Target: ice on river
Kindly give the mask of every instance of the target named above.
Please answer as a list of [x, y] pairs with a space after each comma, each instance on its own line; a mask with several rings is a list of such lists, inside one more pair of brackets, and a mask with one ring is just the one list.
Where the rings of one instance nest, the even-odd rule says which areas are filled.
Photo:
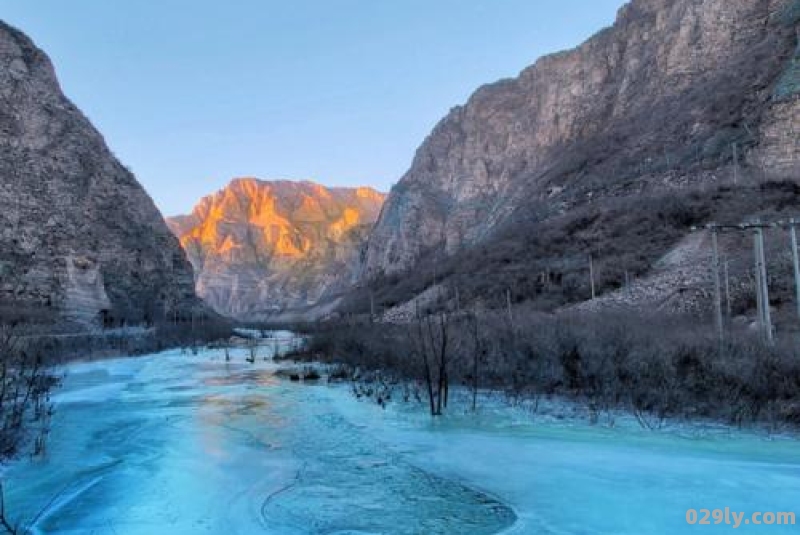
[[[794, 441], [772, 441], [749, 435], [698, 439], [522, 421], [501, 412], [480, 418], [452, 416], [436, 422], [410, 407], [392, 406], [387, 410], [354, 399], [345, 388], [303, 385], [276, 379], [272, 362], [245, 363], [243, 351], [227, 364], [220, 353], [208, 352], [195, 357], [174, 352], [146, 357], [70, 365], [64, 386], [55, 397], [57, 408], [47, 459], [17, 463], [7, 472], [9, 512], [28, 519], [45, 508], [34, 529], [38, 533], [117, 535], [382, 534], [632, 534], [718, 533], [733, 530], [730, 526], [687, 526], [686, 509], [730, 507], [732, 511], [800, 511], [800, 450]], [[796, 533], [798, 526], [740, 527], [738, 533]]]

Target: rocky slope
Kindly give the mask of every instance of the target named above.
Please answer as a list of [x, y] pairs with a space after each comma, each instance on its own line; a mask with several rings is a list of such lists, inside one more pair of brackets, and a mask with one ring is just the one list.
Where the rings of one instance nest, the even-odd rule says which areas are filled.
[[[610, 231], [593, 224], [622, 203], [636, 212], [637, 199], [645, 197], [641, 210], [650, 210], [653, 197], [686, 204], [697, 210], [684, 218], [634, 269], [645, 270], [688, 232], [688, 224], [703, 222], [717, 209], [708, 193], [708, 205], [686, 199], [704, 188], [757, 186], [765, 181], [798, 174], [800, 159], [800, 3], [796, 0], [634, 0], [620, 10], [616, 23], [575, 49], [545, 57], [516, 77], [479, 89], [465, 105], [453, 109], [421, 146], [409, 171], [392, 191], [367, 246], [366, 273], [375, 281], [413, 269], [435, 271], [431, 265], [473, 249], [478, 268], [498, 242], [509, 248], [498, 268], [509, 272], [524, 268], [515, 253], [540, 249], [524, 257], [544, 258], [553, 242], [532, 244], [538, 234], [551, 235], [563, 245], [576, 229], [586, 232], [544, 265], [526, 266], [551, 281], [571, 275], [564, 265], [578, 257], [584, 266], [591, 251], [613, 263], [620, 253], [637, 256], [637, 250], [653, 248], [646, 238], [660, 223], [647, 220], [626, 242], [614, 241], [616, 251], [598, 250]], [[390, 304], [424, 288], [428, 281], [386, 297]], [[476, 268], [462, 258], [447, 268], [456, 273]], [[590, 219], [578, 224], [571, 215], [579, 212]], [[623, 234], [632, 234], [629, 229], [616, 229]]]
[[252, 319], [309, 306], [350, 286], [357, 276], [362, 246], [381, 209], [385, 196], [370, 188], [328, 188], [311, 182], [263, 181], [252, 179], [236, 179], [222, 190], [201, 200], [191, 215], [169, 218], [169, 225], [179, 238], [196, 270], [196, 287], [199, 294], [218, 311], [228, 315]]
[[102, 317], [107, 325], [158, 321], [162, 317], [188, 316], [194, 308], [203, 309], [193, 290], [191, 266], [155, 206], [131, 173], [115, 158], [91, 123], [62, 93], [49, 58], [23, 34], [0, 21], [0, 308], [7, 310], [31, 309], [63, 325], [73, 322], [81, 327], [99, 323]]

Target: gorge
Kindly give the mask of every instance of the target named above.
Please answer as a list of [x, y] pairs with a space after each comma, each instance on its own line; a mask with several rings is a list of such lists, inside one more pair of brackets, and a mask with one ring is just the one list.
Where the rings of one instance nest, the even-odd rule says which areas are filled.
[[[761, 532], [758, 518], [771, 518], [769, 533], [795, 533], [800, 500], [800, 293], [800, 0], [630, 0], [611, 25], [574, 49], [543, 57], [516, 76], [482, 87], [446, 115], [420, 145], [408, 170], [386, 194], [368, 185], [345, 187], [333, 171], [345, 133], [401, 131], [412, 121], [400, 111], [381, 124], [346, 112], [342, 103], [414, 97], [403, 82], [408, 64], [357, 61], [386, 34], [373, 19], [402, 4], [412, 28], [390, 17], [397, 48], [417, 63], [439, 51], [424, 45], [425, 30], [456, 35], [457, 12], [469, 8], [478, 25], [460, 46], [503, 37], [484, 21], [501, 3], [462, 0], [432, 16], [441, 5], [363, 1], [328, 20], [326, 2], [225, 4], [197, 0], [169, 20], [170, 3], [145, 8], [146, 26], [125, 10], [147, 3], [104, 6], [125, 20], [125, 35], [106, 35], [111, 56], [129, 44], [147, 67], [139, 97], [154, 108], [146, 128], [123, 113], [131, 138], [163, 131], [189, 145], [201, 138], [220, 167], [196, 172], [204, 155], [195, 150], [175, 174], [172, 144], [150, 165], [169, 185], [146, 179], [164, 209], [164, 191], [181, 189], [180, 215], [165, 218], [132, 172], [121, 163], [86, 116], [64, 95], [49, 58], [25, 34], [0, 21], [0, 532], [15, 535], [273, 534], [278, 535], [598, 535], [699, 533], [698, 518], [720, 517], [708, 531]], [[95, 28], [87, 14], [57, 23], [87, 34], [114, 24], [100, 4]], [[423, 79], [423, 99], [433, 98], [433, 86], [466, 67], [456, 63]], [[345, 28], [345, 61], [332, 61], [331, 26]], [[240, 169], [263, 176], [322, 176], [332, 184], [238, 175]], [[284, 171], [296, 159], [325, 166], [326, 173]], [[391, 65], [391, 75], [370, 90], [378, 63]], [[132, 84], [126, 64], [112, 62], [119, 85]], [[244, 162], [245, 146], [277, 173]], [[160, 28], [179, 43], [171, 50], [155, 38]], [[359, 145], [359, 157], [382, 159], [386, 154]], [[355, 64], [362, 81], [334, 75]], [[225, 185], [199, 178], [205, 173], [234, 178]], [[263, 111], [273, 122], [250, 120]], [[271, 88], [290, 88], [271, 99]]]
[[[729, 222], [776, 215], [775, 204], [795, 202], [791, 186], [778, 184], [797, 173], [799, 108], [798, 3], [794, 0], [677, 1], [635, 0], [621, 10], [615, 24], [573, 50], [542, 58], [515, 78], [485, 86], [445, 117], [420, 147], [408, 172], [386, 197], [369, 188], [326, 188], [305, 182], [237, 180], [217, 194], [204, 198], [191, 215], [169, 218], [170, 234], [147, 195], [104, 145], [102, 138], [60, 91], [48, 59], [17, 31], [4, 26], [4, 89], [10, 105], [5, 113], [3, 165], [3, 294], [84, 324], [103, 314], [119, 321], [146, 322], [195, 307], [189, 261], [194, 266], [196, 291], [218, 312], [238, 318], [323, 317], [337, 311], [362, 313], [374, 305], [389, 311], [441, 286], [461, 286], [461, 299], [499, 305], [510, 287], [514, 302], [535, 301], [547, 310], [587, 300], [587, 256], [593, 256], [600, 294], [611, 294], [627, 281], [659, 276], [673, 286], [703, 292], [709, 282], [662, 261], [671, 251], [689, 263], [703, 262], [705, 246], [688, 240], [690, 227], [717, 219]], [[638, 303], [645, 307], [677, 298], [667, 290]], [[745, 256], [731, 243], [731, 257]], [[173, 232], [186, 252], [179, 252]]]

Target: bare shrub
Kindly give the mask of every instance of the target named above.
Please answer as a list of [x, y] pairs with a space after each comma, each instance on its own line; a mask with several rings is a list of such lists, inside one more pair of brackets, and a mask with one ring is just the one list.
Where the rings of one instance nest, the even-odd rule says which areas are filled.
[[[591, 423], [614, 426], [618, 411], [627, 411], [645, 428], [658, 429], [668, 420], [709, 418], [736, 425], [765, 424], [772, 430], [800, 424], [800, 363], [795, 344], [789, 339], [775, 347], [766, 347], [747, 330], [733, 330], [722, 351], [712, 331], [692, 317], [634, 313], [575, 314], [549, 315], [536, 312], [534, 308], [516, 307], [513, 332], [503, 312], [487, 311], [462, 314], [420, 316], [410, 325], [390, 325], [361, 322], [320, 324], [312, 334], [308, 347], [294, 358], [342, 363], [354, 370], [379, 371], [384, 381], [402, 381], [425, 388], [430, 413], [438, 416], [447, 405], [450, 384], [460, 384], [472, 390], [472, 407], [477, 406], [477, 386], [504, 392], [511, 402], [527, 401], [536, 409], [542, 396], [557, 396], [585, 406]], [[411, 400], [413, 391], [399, 397]]]

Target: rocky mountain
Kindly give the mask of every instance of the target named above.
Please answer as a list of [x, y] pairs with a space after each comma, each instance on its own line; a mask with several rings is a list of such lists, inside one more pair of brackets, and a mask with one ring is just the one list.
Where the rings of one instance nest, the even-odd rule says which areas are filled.
[[31, 309], [62, 324], [73, 322], [79, 325], [154, 322], [164, 317], [188, 316], [193, 309], [203, 310], [194, 293], [191, 266], [148, 195], [124, 166], [115, 158], [100, 135], [81, 112], [63, 95], [49, 58], [19, 31], [0, 22], [0, 308], [7, 310]]
[[[510, 286], [523, 300], [540, 295], [545, 287], [560, 286], [561, 301], [585, 298], [587, 258], [592, 254], [611, 287], [620, 285], [627, 269], [634, 275], [646, 272], [689, 232], [689, 226], [717, 217], [741, 218], [764, 208], [759, 201], [766, 184], [800, 175], [800, 2], [796, 0], [634, 0], [621, 9], [614, 25], [572, 50], [544, 57], [516, 77], [483, 87], [441, 121], [419, 149], [409, 171], [392, 190], [368, 244], [365, 270], [389, 307], [448, 277], [504, 280], [493, 293]], [[430, 274], [411, 284], [393, 276], [409, 272]]]
[[252, 319], [310, 306], [349, 287], [357, 277], [362, 246], [381, 209], [385, 196], [370, 188], [328, 188], [311, 182], [265, 181], [250, 178], [234, 180], [222, 190], [201, 200], [191, 215], [169, 218], [169, 225], [178, 237], [195, 269], [197, 292], [218, 311], [227, 315]]

